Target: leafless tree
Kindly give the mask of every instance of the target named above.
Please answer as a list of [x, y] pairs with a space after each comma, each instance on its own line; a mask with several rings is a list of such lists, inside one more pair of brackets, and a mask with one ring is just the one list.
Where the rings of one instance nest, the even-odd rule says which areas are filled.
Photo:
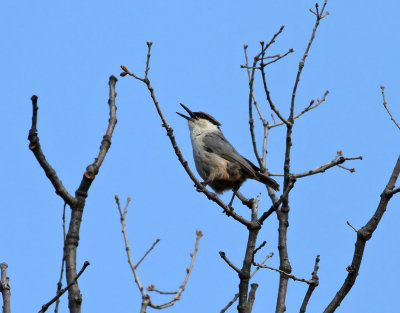
[[[291, 49], [282, 54], [268, 55], [268, 48], [273, 44], [284, 29], [283, 25], [268, 43], [260, 42], [260, 52], [255, 56], [251, 65], [247, 53], [248, 46], [244, 45], [245, 63], [241, 67], [247, 70], [249, 85], [249, 116], [250, 134], [256, 159], [261, 170], [264, 174], [283, 177], [284, 181], [282, 194], [278, 196], [272, 188], [266, 187], [272, 203], [270, 207], [259, 210], [259, 196], [255, 199], [248, 199], [239, 192], [238, 195], [242, 204], [250, 208], [250, 217], [246, 218], [237, 213], [233, 207], [225, 203], [214, 193], [208, 190], [197, 178], [184, 157], [174, 136], [173, 129], [164, 116], [149, 77], [152, 42], [147, 42], [148, 50], [144, 76], [142, 77], [130, 71], [125, 65], [121, 65], [122, 71], [121, 76], [130, 76], [145, 84], [178, 159], [198, 191], [202, 192], [209, 199], [222, 208], [225, 214], [240, 223], [248, 229], [248, 238], [241, 267], [234, 264], [230, 261], [225, 252], [220, 252], [221, 258], [235, 271], [239, 278], [239, 291], [234, 297], [220, 312], [224, 312], [238, 299], [238, 313], [250, 313], [252, 309], [258, 284], [250, 284], [252, 266], [269, 269], [278, 272], [280, 276], [276, 308], [277, 313], [286, 312], [286, 297], [289, 278], [309, 285], [300, 308], [300, 312], [306, 312], [307, 305], [314, 290], [319, 284], [318, 272], [320, 256], [316, 256], [310, 280], [292, 275], [292, 269], [287, 246], [287, 235], [290, 207], [289, 203], [290, 193], [296, 182], [301, 178], [322, 173], [331, 168], [339, 167], [352, 173], [356, 170], [344, 166], [345, 161], [362, 160], [362, 156], [352, 157], [344, 157], [342, 151], [338, 151], [336, 156], [332, 160], [313, 169], [307, 170], [301, 173], [292, 173], [291, 168], [291, 153], [293, 126], [298, 118], [321, 105], [326, 99], [329, 92], [325, 92], [321, 98], [311, 100], [308, 106], [296, 113], [296, 97], [302, 72], [321, 21], [330, 14], [326, 10], [327, 0], [321, 6], [317, 4], [310, 11], [315, 17], [315, 23], [309, 40], [304, 53], [299, 63], [289, 105], [289, 116], [284, 116], [272, 98], [267, 78], [267, 67], [291, 54], [295, 50]], [[395, 189], [395, 184], [400, 171], [400, 157], [394, 168], [388, 183], [381, 195], [381, 200], [374, 214], [364, 227], [357, 231], [348, 221], [348, 224], [357, 232], [357, 237], [353, 259], [351, 265], [347, 268], [348, 274], [343, 285], [327, 307], [324, 312], [334, 312], [353, 285], [358, 274], [366, 242], [370, 239], [387, 207], [388, 202], [394, 194], [399, 192], [399, 188]], [[259, 232], [265, 222], [274, 212], [277, 216], [279, 222], [278, 235], [278, 245], [280, 265], [278, 269], [264, 264], [265, 260], [261, 263], [255, 262], [255, 256], [265, 244], [265, 240], [258, 248], [256, 245]], [[284, 160], [283, 173], [271, 173], [266, 166], [268, 137], [271, 130], [281, 126], [286, 128]], [[256, 74], [260, 74], [267, 104], [273, 121], [267, 122], [265, 109], [260, 106], [256, 99], [254, 91], [254, 85]], [[255, 107], [263, 127], [262, 148], [259, 152], [254, 126], [253, 111]], [[396, 126], [400, 128], [387, 107], [382, 87], [384, 104]]]
[[[269, 87], [267, 71], [269, 66], [291, 54], [294, 50], [290, 49], [281, 54], [269, 55], [269, 49], [284, 30], [283, 25], [268, 42], [260, 41], [260, 52], [250, 60], [247, 53], [248, 46], [244, 44], [244, 56], [245, 62], [241, 67], [246, 70], [249, 83], [249, 93], [248, 100], [250, 135], [255, 156], [262, 172], [267, 175], [283, 177], [283, 190], [281, 196], [267, 186], [267, 191], [272, 204], [268, 207], [260, 208], [259, 204], [260, 196], [254, 199], [248, 198], [239, 192], [237, 194], [242, 204], [249, 208], [249, 217], [241, 216], [232, 205], [227, 204], [200, 182], [189, 166], [176, 141], [172, 128], [165, 118], [150, 81], [149, 74], [152, 43], [147, 43], [148, 50], [144, 74], [143, 78], [129, 71], [126, 66], [121, 66], [122, 70], [121, 76], [131, 76], [145, 84], [179, 161], [194, 184], [195, 188], [220, 207], [226, 215], [244, 226], [248, 231], [247, 245], [244, 250], [243, 263], [239, 266], [234, 264], [223, 250], [219, 255], [238, 276], [239, 280], [238, 291], [221, 311], [225, 312], [238, 300], [237, 310], [241, 313], [251, 313], [256, 297], [258, 284], [250, 282], [255, 273], [262, 269], [271, 270], [278, 273], [280, 278], [277, 290], [276, 313], [286, 312], [286, 296], [290, 279], [304, 283], [308, 286], [299, 311], [306, 312], [308, 304], [315, 288], [319, 285], [318, 273], [320, 256], [316, 256], [312, 269], [311, 277], [307, 279], [293, 274], [287, 246], [291, 191], [301, 178], [322, 173], [335, 167], [339, 167], [352, 173], [355, 169], [344, 166], [345, 161], [362, 160], [362, 156], [346, 157], [339, 150], [332, 160], [314, 168], [300, 173], [292, 173], [291, 168], [291, 154], [293, 127], [297, 119], [324, 103], [328, 95], [327, 90], [321, 98], [311, 100], [308, 106], [298, 110], [296, 104], [296, 97], [302, 72], [321, 21], [330, 14], [326, 11], [327, 0], [320, 7], [317, 3], [310, 11], [315, 17], [315, 23], [304, 53], [300, 59], [288, 107], [289, 115], [285, 116], [273, 100]], [[89, 189], [99, 170], [111, 144], [111, 140], [116, 123], [115, 87], [117, 79], [112, 75], [109, 80], [109, 120], [106, 132], [101, 142], [100, 150], [93, 163], [88, 165], [74, 197], [66, 189], [54, 169], [46, 159], [39, 142], [37, 127], [38, 109], [38, 97], [34, 95], [31, 99], [33, 108], [32, 123], [29, 133], [29, 147], [59, 196], [64, 200], [64, 245], [60, 277], [57, 287], [56, 295], [41, 308], [39, 312], [45, 312], [54, 302], [58, 313], [58, 303], [61, 296], [68, 291], [69, 311], [73, 313], [81, 312], [82, 295], [78, 286], [78, 279], [89, 265], [88, 260], [83, 264], [81, 271], [77, 272], [76, 260], [82, 216]], [[387, 184], [383, 189], [378, 206], [368, 222], [358, 230], [350, 222], [346, 222], [356, 233], [355, 247], [351, 264], [347, 268], [347, 276], [339, 290], [323, 312], [335, 312], [354, 284], [358, 275], [366, 244], [377, 228], [391, 198], [400, 191], [396, 184], [400, 171], [400, 155]], [[148, 307], [155, 309], [163, 309], [174, 305], [181, 297], [193, 268], [202, 232], [196, 231], [195, 247], [183, 281], [176, 291], [160, 291], [153, 284], [145, 288], [141, 283], [137, 269], [141, 263], [160, 240], [158, 238], [140, 260], [134, 264], [128, 240], [125, 220], [130, 198], [122, 210], [118, 196], [115, 198], [120, 217], [122, 232], [129, 264], [142, 299], [140, 312], [145, 313]], [[280, 266], [275, 268], [265, 263], [274, 255], [271, 251], [261, 262], [255, 261], [267, 242], [257, 245], [258, 235], [265, 222], [274, 213], [277, 217], [279, 224], [277, 236]], [[281, 173], [273, 173], [268, 170], [267, 165], [268, 138], [272, 129], [283, 126], [286, 130], [285, 138], [284, 165]], [[3, 301], [3, 313], [11, 313], [10, 302], [11, 289], [7, 275], [7, 263], [1, 263], [0, 289]], [[264, 90], [266, 107], [262, 107], [256, 99], [254, 88], [256, 79], [260, 79]], [[254, 128], [254, 110], [256, 111], [263, 128], [262, 145], [260, 150]], [[150, 295], [151, 291], [173, 297], [161, 305], [154, 303]], [[383, 87], [381, 87], [383, 105], [396, 127], [400, 129], [400, 125], [392, 114], [387, 104]], [[67, 205], [71, 210], [71, 217], [68, 231], [65, 226], [65, 212]], [[61, 283], [65, 267], [67, 286], [63, 288]], [[267, 119], [270, 114], [272, 122]]]

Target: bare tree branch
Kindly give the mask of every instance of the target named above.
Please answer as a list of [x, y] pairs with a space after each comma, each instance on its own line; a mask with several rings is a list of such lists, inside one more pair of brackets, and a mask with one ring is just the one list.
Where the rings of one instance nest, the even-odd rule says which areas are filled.
[[169, 138], [176, 155], [177, 155], [178, 159], [191, 179], [195, 184], [196, 189], [204, 193], [207, 197], [209, 199], [218, 204], [223, 210], [226, 215], [232, 217], [247, 227], [251, 227], [251, 222], [241, 216], [235, 212], [233, 208], [225, 204], [215, 193], [208, 191], [205, 187], [196, 177], [188, 165], [188, 162], [184, 158], [182, 153], [177, 143], [172, 129], [166, 120], [162, 112], [155, 94], [154, 90], [148, 77], [148, 73], [150, 69], [149, 65], [151, 54], [151, 50], [152, 42], [147, 42], [148, 49], [146, 65], [145, 75], [144, 79], [139, 77], [129, 71], [125, 65], [121, 65], [121, 69], [124, 71], [119, 75], [124, 76], [128, 75], [145, 83], [149, 91], [154, 104], [162, 122], [162, 126], [166, 129], [167, 135]]
[[[73, 197], [68, 193], [57, 176], [55, 171], [46, 160], [40, 146], [36, 128], [37, 120], [37, 95], [31, 98], [33, 107], [32, 124], [28, 138], [30, 142], [29, 148], [31, 149], [49, 179], [55, 188], [57, 193], [71, 208], [71, 217], [68, 232], [66, 236], [64, 247], [64, 253], [66, 265], [66, 275], [67, 285], [71, 284], [77, 275], [76, 266], [76, 251], [79, 240], [79, 234], [85, 202], [88, 195], [88, 191], [99, 170], [111, 144], [111, 138], [117, 121], [115, 99], [116, 96], [115, 87], [117, 80], [113, 75], [109, 79], [109, 121], [107, 130], [102, 140], [99, 152], [93, 163], [87, 167], [80, 184]], [[75, 281], [68, 290], [69, 308], [71, 313], [81, 313], [81, 308], [82, 296], [79, 289], [77, 281]]]
[[[290, 208], [289, 205], [289, 195], [283, 199], [281, 209], [276, 211], [279, 223], [278, 232], [278, 246], [280, 261], [280, 265], [279, 270], [283, 271], [280, 276], [280, 280], [278, 290], [278, 294], [276, 308], [276, 313], [283, 313], [286, 309], [286, 298], [288, 283], [288, 279], [292, 269], [290, 263], [287, 248], [287, 231], [289, 224], [288, 220]], [[316, 11], [317, 11], [315, 24], [308, 45], [300, 62], [292, 93], [289, 118], [286, 120], [282, 120], [286, 125], [287, 130], [286, 133], [286, 144], [284, 166], [284, 184], [283, 188], [284, 192], [289, 186], [291, 176], [290, 171], [290, 162], [292, 142], [292, 132], [294, 121], [294, 115], [295, 99], [298, 85], [303, 68], [311, 46], [315, 36], [316, 31], [319, 25], [320, 20], [324, 17], [324, 11], [328, 0], [325, 0], [320, 13], [318, 10], [318, 4], [316, 4]]]
[[[227, 309], [235, 303], [239, 296], [239, 293], [236, 293], [232, 300], [228, 302], [228, 304], [219, 312], [222, 313], [226, 312]], [[266, 256], [262, 262], [259, 264], [263, 265], [267, 260], [273, 256], [273, 255], [272, 251], [270, 254]], [[260, 268], [261, 267], [257, 267], [250, 276], [250, 278], [251, 280], [256, 273], [257, 273]]]
[[348, 226], [350, 226], [357, 234], [358, 230], [348, 221], [346, 222]]
[[259, 284], [253, 283], [252, 282], [250, 291], [249, 293], [248, 306], [247, 308], [248, 312], [252, 312], [252, 308], [255, 300], [255, 294]]
[[147, 251], [144, 255], [135, 266], [136, 270], [140, 264], [151, 251], [160, 240], [160, 238], [157, 238], [155, 242], [152, 245]]
[[[263, 125], [267, 124], [264, 118], [256, 100], [253, 88], [254, 81], [255, 69], [254, 69], [250, 72], [250, 68], [247, 68], [248, 77], [249, 81], [249, 90], [250, 88], [249, 95], [249, 124], [253, 147], [254, 153], [258, 162], [260, 167], [262, 167], [262, 161], [258, 152], [254, 130], [253, 107], [252, 105], [254, 101], [255, 108], [256, 107]], [[247, 51], [248, 45], [244, 45], [244, 52], [245, 56], [246, 66], [248, 66], [248, 60]]]
[[50, 305], [57, 301], [71, 286], [77, 282], [77, 280], [85, 270], [88, 265], [89, 267], [90, 263], [87, 261], [85, 261], [84, 264], [79, 272], [76, 276], [65, 288], [60, 290], [61, 291], [57, 291], [57, 295], [53, 298], [47, 303], [43, 305], [41, 311], [40, 309], [39, 313], [43, 313], [46, 312]]
[[233, 269], [240, 275], [241, 270], [234, 265], [226, 256], [225, 252], [221, 251], [219, 253], [222, 259]]
[[[363, 160], [362, 156], [354, 157], [349, 157], [349, 158], [341, 156], [336, 156], [333, 160], [322, 165], [316, 168], [303, 173], [296, 174], [292, 174], [295, 178], [300, 178], [321, 173], [322, 173], [331, 168], [336, 166], [340, 166], [341, 163], [342, 165], [345, 161], [354, 160]], [[351, 169], [342, 166], [340, 167], [352, 172], [356, 171], [354, 170], [356, 169]], [[270, 175], [273, 176], [273, 174]]]
[[174, 295], [178, 292], [177, 291], [169, 292], [163, 291], [159, 291], [161, 290], [156, 289], [154, 284], [151, 285], [146, 288], [146, 290], [151, 291], [153, 291], [163, 295]]
[[258, 214], [258, 206], [260, 197], [260, 193], [257, 198], [252, 202], [251, 215], [251, 227], [248, 228], [249, 230], [248, 240], [242, 267], [238, 273], [240, 281], [239, 286], [239, 303], [237, 308], [239, 313], [245, 313], [249, 312], [249, 300], [248, 295], [249, 283], [251, 276], [250, 269], [251, 271], [252, 260], [259, 231], [261, 229], [261, 225], [259, 224], [257, 216]]
[[9, 277], [7, 277], [7, 272], [8, 264], [4, 262], [0, 264], [1, 275], [0, 284], [0, 292], [2, 293], [3, 303], [3, 308], [2, 312], [5, 313], [11, 313], [10, 302], [11, 293], [11, 289], [9, 283]]
[[[65, 256], [63, 250], [62, 262], [59, 280], [57, 284], [57, 290], [56, 294], [58, 295], [62, 288], [62, 283], [64, 272]], [[65, 212], [67, 203], [65, 201], [63, 208], [62, 222], [63, 236], [63, 246], [65, 246], [66, 235], [65, 220]], [[58, 298], [56, 302], [54, 313], [58, 313], [58, 309], [60, 301], [60, 298]]]
[[[295, 82], [292, 93], [291, 105], [290, 110], [290, 114], [289, 121], [293, 120], [295, 101], [295, 99], [297, 91], [298, 83], [299, 83], [303, 68], [304, 68], [305, 62], [314, 39], [318, 27], [321, 19], [323, 19], [328, 13], [324, 15], [324, 11], [327, 3], [327, 0], [325, 0], [320, 13], [315, 14], [312, 10], [310, 11], [316, 15], [316, 19], [315, 23], [310, 40], [309, 41], [307, 47], [301, 60], [299, 63], [299, 66]], [[316, 3], [316, 11], [318, 12], [318, 3]]]
[[348, 293], [354, 284], [358, 275], [366, 243], [371, 238], [387, 208], [388, 203], [393, 196], [392, 192], [394, 188], [400, 172], [400, 156], [399, 156], [388, 183], [380, 196], [381, 198], [378, 206], [375, 212], [367, 224], [357, 231], [357, 239], [355, 244], [355, 248], [351, 265], [347, 267], [348, 274], [342, 286], [324, 311], [324, 313], [331, 313], [335, 311], [341, 303], [344, 298]]
[[398, 128], [400, 131], [400, 126], [393, 116], [387, 105], [385, 97], [384, 88], [385, 88], [384, 86], [380, 86], [383, 100], [383, 104], [391, 119]]
[[67, 203], [71, 206], [76, 203], [76, 199], [70, 195], [64, 186], [62, 182], [58, 177], [56, 172], [53, 168], [47, 161], [41, 148], [38, 135], [37, 128], [37, 115], [38, 107], [37, 102], [38, 98], [35, 94], [31, 98], [33, 109], [32, 120], [32, 124], [31, 128], [29, 132], [28, 139], [30, 141], [29, 145], [29, 149], [33, 152], [37, 160], [54, 187], [57, 195], [58, 195]]
[[318, 266], [320, 259], [318, 254], [315, 261], [314, 269], [312, 273], [312, 278], [302, 304], [300, 309], [300, 313], [305, 313], [309, 301], [314, 290], [319, 284], [319, 278], [317, 274], [319, 268], [319, 264]]
[[[329, 93], [328, 89], [324, 94], [322, 99], [317, 99], [317, 103], [315, 104], [314, 105], [315, 101], [313, 98], [308, 106], [299, 113], [293, 117], [294, 120], [298, 118], [304, 114], [305, 113], [313, 109], [318, 107], [321, 103], [325, 102], [326, 98], [326, 97]], [[277, 123], [274, 122], [274, 124], [268, 126], [270, 129], [279, 126], [284, 125], [284, 123], [283, 122]]]
[[[173, 293], [174, 297], [170, 301], [160, 305], [155, 304], [151, 301], [151, 297], [146, 293], [146, 291], [141, 283], [135, 266], [131, 255], [126, 229], [125, 217], [127, 213], [127, 208], [131, 199], [129, 197], [123, 212], [120, 205], [118, 194], [115, 198], [118, 210], [120, 214], [120, 218], [125, 245], [129, 264], [131, 269], [134, 276], [136, 285], [137, 285], [142, 297], [142, 302], [141, 313], [145, 313], [148, 306], [155, 309], [163, 309], [174, 305], [176, 301], [180, 300], [181, 295], [183, 292], [193, 269], [194, 263], [198, 250], [199, 243], [200, 239], [203, 235], [201, 230], [196, 230], [196, 241], [195, 245], [194, 252], [190, 254], [191, 258], [190, 266], [186, 270], [186, 275], [183, 282], [179, 287], [177, 291]], [[155, 291], [154, 284], [148, 287], [148, 291]], [[165, 294], [172, 294], [167, 292], [158, 292]]]
[[280, 200], [275, 201], [268, 211], [264, 212], [260, 218], [259, 217], [259, 222], [261, 226], [267, 218], [274, 212], [278, 210], [279, 207], [283, 201], [288, 195], [294, 186], [296, 179], [293, 175], [288, 186], [284, 192], [279, 199]]

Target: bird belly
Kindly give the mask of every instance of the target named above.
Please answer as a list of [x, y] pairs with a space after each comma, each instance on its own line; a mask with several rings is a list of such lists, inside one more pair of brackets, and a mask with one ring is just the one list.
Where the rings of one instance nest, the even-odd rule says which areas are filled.
[[220, 193], [224, 191], [239, 187], [244, 181], [246, 179], [241, 172], [240, 168], [236, 166], [232, 166], [233, 164], [227, 160], [217, 155], [217, 154], [208, 152], [203, 149], [194, 149], [193, 151], [196, 168], [199, 174], [208, 184], [215, 192]]

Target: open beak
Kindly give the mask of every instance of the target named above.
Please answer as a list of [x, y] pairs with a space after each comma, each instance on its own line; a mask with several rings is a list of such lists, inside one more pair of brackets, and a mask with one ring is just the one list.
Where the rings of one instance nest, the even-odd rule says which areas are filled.
[[178, 112], [176, 112], [176, 113], [189, 121], [195, 119], [197, 119], [195, 115], [191, 110], [181, 103], [179, 104], [185, 109], [188, 114], [189, 112], [190, 117], [187, 116]]

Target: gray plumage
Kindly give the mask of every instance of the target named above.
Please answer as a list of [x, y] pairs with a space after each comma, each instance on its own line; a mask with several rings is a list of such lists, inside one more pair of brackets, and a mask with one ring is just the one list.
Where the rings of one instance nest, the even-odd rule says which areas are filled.
[[205, 181], [204, 183], [207, 184], [218, 193], [231, 189], [238, 190], [244, 181], [248, 178], [257, 180], [271, 187], [276, 190], [279, 190], [279, 184], [271, 178], [261, 173], [259, 168], [250, 161], [238, 153], [234, 147], [230, 144], [221, 131], [219, 127], [221, 124], [209, 114], [202, 112], [191, 112], [188, 108], [181, 104], [188, 113], [190, 117], [177, 113], [188, 120], [193, 150], [193, 154], [196, 167], [199, 174]]

